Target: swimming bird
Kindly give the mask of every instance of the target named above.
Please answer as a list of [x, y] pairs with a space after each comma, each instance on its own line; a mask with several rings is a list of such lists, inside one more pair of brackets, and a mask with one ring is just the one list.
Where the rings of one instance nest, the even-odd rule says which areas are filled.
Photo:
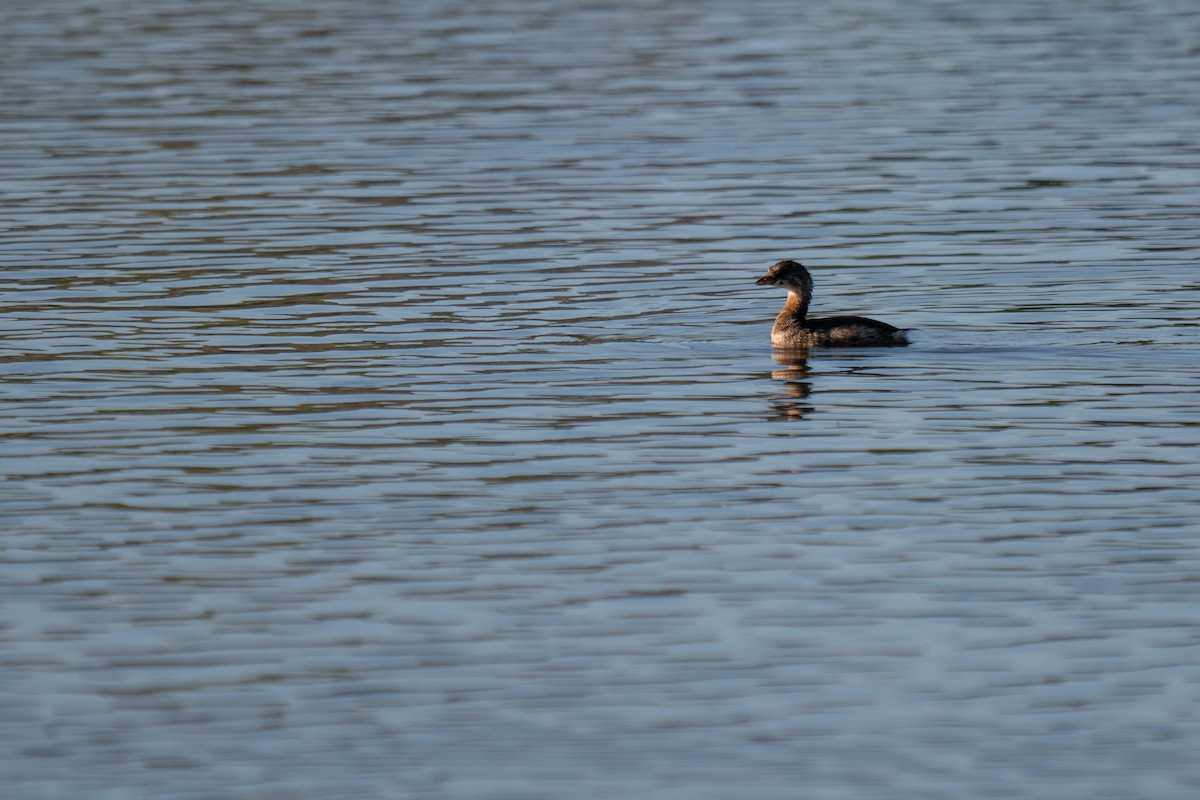
[[813, 293], [813, 281], [810, 273], [802, 264], [793, 260], [783, 260], [773, 264], [755, 284], [781, 287], [788, 290], [788, 297], [782, 310], [776, 318], [771, 334], [772, 343], [777, 347], [787, 348], [885, 346], [902, 346], [908, 344], [907, 331], [873, 319], [856, 316], [838, 316], [812, 319], [807, 316]]

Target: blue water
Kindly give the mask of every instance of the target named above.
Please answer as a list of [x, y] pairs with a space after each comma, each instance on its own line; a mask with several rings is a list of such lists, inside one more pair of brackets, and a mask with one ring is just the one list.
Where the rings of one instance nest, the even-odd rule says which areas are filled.
[[[1187, 4], [784, 3], [387, 2], [50, 2], [9, 7], [0, 27], [1, 482], [0, 787], [16, 798], [653, 798], [1194, 798], [1200, 790], [1200, 657], [1196, 389], [1200, 381], [1195, 211], [1200, 205], [1200, 11]], [[910, 348], [772, 353], [768, 330], [784, 296], [753, 281], [781, 257], [803, 259], [817, 280], [816, 314], [866, 314], [916, 331]]]

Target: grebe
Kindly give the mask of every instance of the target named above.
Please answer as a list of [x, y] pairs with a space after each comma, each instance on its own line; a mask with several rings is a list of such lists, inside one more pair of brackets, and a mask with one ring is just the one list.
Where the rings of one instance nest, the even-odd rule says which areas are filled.
[[811, 275], [804, 266], [794, 260], [782, 260], [771, 266], [755, 284], [783, 287], [790, 292], [783, 309], [776, 318], [771, 334], [772, 342], [776, 347], [797, 348], [844, 346], [850, 347], [869, 346], [901, 346], [909, 344], [906, 331], [876, 320], [855, 316], [842, 316], [814, 319], [807, 318], [807, 312], [812, 298], [813, 284]]

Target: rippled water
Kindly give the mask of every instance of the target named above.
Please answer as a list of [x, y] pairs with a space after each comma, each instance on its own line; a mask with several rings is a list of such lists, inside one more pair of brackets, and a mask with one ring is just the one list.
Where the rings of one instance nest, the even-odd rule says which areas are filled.
[[[0, 15], [0, 218], [3, 585], [0, 643], [4, 795], [27, 798], [992, 798], [1193, 798], [1200, 789], [1200, 560], [1196, 548], [1200, 277], [1194, 227], [1200, 196], [1200, 12], [1190, 3], [838, 3], [338, 2], [52, 2], [12, 5]], [[817, 278], [817, 313], [863, 313], [918, 330], [910, 348], [772, 354], [767, 333], [783, 296], [752, 281], [782, 257], [802, 258]]]

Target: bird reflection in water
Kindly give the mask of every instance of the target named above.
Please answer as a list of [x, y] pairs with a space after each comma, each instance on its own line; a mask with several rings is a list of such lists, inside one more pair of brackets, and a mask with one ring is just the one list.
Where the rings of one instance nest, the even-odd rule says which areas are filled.
[[774, 349], [772, 356], [781, 367], [771, 371], [771, 377], [783, 384], [784, 392], [773, 396], [771, 400], [772, 411], [771, 418], [778, 420], [799, 420], [814, 409], [807, 402], [812, 390], [811, 381], [807, 380], [811, 369], [808, 364], [808, 350], [802, 348]]

